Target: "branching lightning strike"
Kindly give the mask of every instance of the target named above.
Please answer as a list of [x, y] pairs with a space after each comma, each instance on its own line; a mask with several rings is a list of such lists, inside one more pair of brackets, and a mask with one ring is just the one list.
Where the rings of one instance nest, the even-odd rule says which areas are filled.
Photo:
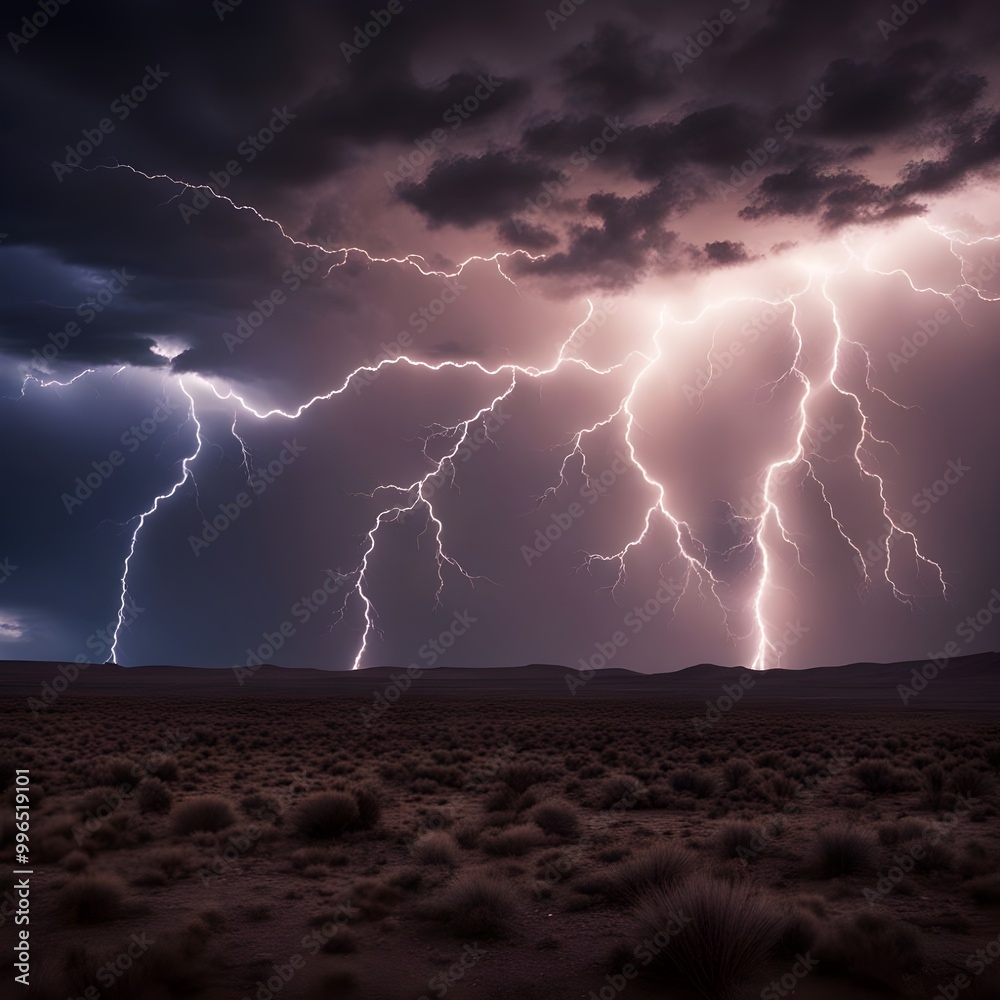
[[[231, 429], [249, 477], [251, 454], [237, 427], [239, 412], [264, 421], [271, 418], [297, 419], [313, 405], [341, 395], [355, 379], [397, 365], [430, 371], [473, 368], [486, 376], [505, 379], [505, 387], [468, 417], [451, 426], [438, 426], [424, 438], [423, 449], [431, 468], [410, 483], [378, 485], [367, 497], [392, 494], [397, 500], [379, 511], [366, 535], [359, 564], [339, 577], [352, 583], [336, 613], [342, 622], [352, 598], [361, 604], [363, 630], [352, 668], [360, 668], [378, 621], [369, 575], [381, 527], [419, 511], [433, 540], [437, 579], [434, 602], [440, 605], [447, 567], [471, 585], [489, 577], [469, 572], [445, 544], [445, 525], [433, 502], [434, 483], [454, 479], [456, 455], [477, 427], [484, 426], [489, 415], [515, 392], [521, 380], [544, 378], [571, 364], [600, 376], [623, 370], [635, 359], [641, 362], [612, 412], [573, 433], [558, 471], [558, 481], [537, 498], [536, 506], [546, 503], [566, 484], [571, 461], [579, 458], [581, 475], [589, 479], [586, 439], [599, 430], [620, 422], [629, 460], [653, 496], [640, 520], [641, 528], [617, 553], [587, 555], [585, 565], [606, 561], [619, 569], [612, 593], [625, 582], [628, 557], [648, 539], [657, 518], [670, 527], [683, 569], [684, 587], [674, 609], [695, 579], [701, 596], [710, 593], [721, 607], [731, 642], [754, 637], [753, 669], [778, 665], [778, 646], [766, 616], [776, 556], [769, 535], [772, 526], [781, 544], [792, 548], [801, 567], [801, 555], [777, 496], [778, 473], [802, 465], [806, 478], [815, 482], [834, 528], [863, 570], [862, 587], [871, 582], [863, 552], [839, 519], [812, 462], [816, 456], [810, 429], [810, 407], [818, 391], [828, 386], [855, 409], [861, 425], [851, 455], [861, 478], [877, 490], [882, 518], [888, 527], [883, 575], [895, 599], [912, 604], [913, 597], [901, 590], [892, 575], [891, 540], [908, 538], [918, 561], [935, 571], [942, 595], [948, 595], [942, 566], [922, 553], [916, 535], [894, 516], [881, 475], [873, 467], [868, 448], [893, 445], [875, 436], [861, 397], [842, 383], [844, 349], [860, 351], [865, 359], [865, 390], [908, 410], [872, 383], [874, 371], [869, 350], [844, 334], [839, 308], [829, 291], [829, 273], [812, 269], [806, 286], [775, 301], [745, 296], [711, 304], [689, 320], [670, 319], [675, 325], [696, 325], [708, 313], [738, 303], [761, 302], [790, 308], [794, 355], [787, 369], [770, 387], [792, 379], [801, 388], [792, 449], [762, 471], [764, 508], [756, 518], [736, 517], [751, 529], [747, 538], [724, 553], [753, 547], [757, 579], [752, 601], [753, 624], [749, 633], [734, 635], [730, 627], [731, 612], [721, 591], [724, 582], [710, 568], [711, 553], [667, 503], [668, 489], [643, 464], [634, 438], [637, 394], [663, 357], [662, 337], [668, 321], [663, 309], [646, 350], [633, 350], [617, 364], [601, 369], [575, 356], [573, 339], [594, 314], [590, 301], [586, 318], [571, 331], [546, 369], [510, 363], [490, 367], [471, 360], [432, 363], [403, 355], [358, 367], [333, 388], [290, 409], [258, 410], [232, 388], [221, 390], [208, 378], [189, 376], [221, 399], [236, 403]], [[327, 275], [357, 254], [373, 264], [410, 265], [427, 277], [454, 278], [473, 262], [493, 263], [504, 280], [515, 284], [500, 263], [518, 256], [533, 261], [545, 258], [522, 249], [470, 257], [450, 270], [430, 269], [423, 256], [375, 257], [362, 247], [330, 248], [289, 236], [281, 223], [202, 184], [193, 184], [162, 174], [149, 174], [123, 163], [91, 169], [124, 169], [151, 181], [165, 181], [184, 190], [198, 190], [276, 228], [289, 244], [333, 257]], [[810, 379], [803, 365], [804, 339], [798, 321], [798, 302], [818, 281], [829, 309], [834, 336], [829, 369], [818, 383]], [[109, 661], [115, 658], [125, 613], [129, 573], [142, 529], [159, 508], [193, 478], [192, 467], [203, 449], [202, 428], [191, 391], [178, 375], [195, 429], [193, 449], [181, 462], [179, 479], [138, 516], [123, 567], [118, 615]], [[961, 282], [950, 290], [920, 287], [903, 267], [881, 272], [844, 242], [850, 260], [872, 274], [904, 277], [913, 291], [946, 298], [962, 319], [959, 291], [968, 287], [982, 302], [1000, 302], [1000, 296], [989, 296], [969, 280], [960, 248], [998, 239], [995, 235], [971, 241], [964, 233], [927, 226], [930, 232], [945, 240], [960, 267]], [[21, 396], [28, 384], [67, 386], [95, 369], [86, 369], [67, 382], [45, 381], [31, 373], [25, 375]], [[433, 440], [450, 442], [437, 459], [427, 451]]]

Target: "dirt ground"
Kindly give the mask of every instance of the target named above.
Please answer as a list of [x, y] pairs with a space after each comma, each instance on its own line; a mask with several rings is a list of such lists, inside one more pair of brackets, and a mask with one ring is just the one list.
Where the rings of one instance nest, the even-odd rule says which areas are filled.
[[370, 699], [63, 698], [34, 717], [19, 698], [0, 701], [3, 742], [3, 935], [12, 931], [15, 768], [30, 773], [31, 987], [14, 989], [12, 948], [4, 943], [3, 995], [59, 1000], [194, 998], [494, 998], [731, 997], [860, 998], [886, 996], [1000, 998], [1000, 731], [993, 716], [956, 712], [738, 707], [707, 724], [704, 705], [660, 700], [440, 700], [402, 696], [373, 717]]

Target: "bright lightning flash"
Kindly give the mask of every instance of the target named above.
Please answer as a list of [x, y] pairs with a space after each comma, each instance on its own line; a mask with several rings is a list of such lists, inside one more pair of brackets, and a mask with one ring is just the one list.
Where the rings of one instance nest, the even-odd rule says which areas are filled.
[[[423, 451], [431, 468], [412, 482], [379, 485], [368, 498], [389, 494], [395, 499], [378, 512], [365, 538], [360, 563], [340, 577], [351, 583], [336, 616], [341, 621], [352, 599], [360, 604], [364, 626], [352, 667], [360, 668], [378, 620], [369, 572], [382, 526], [421, 512], [434, 546], [437, 580], [433, 602], [439, 605], [449, 569], [470, 585], [489, 578], [469, 572], [447, 547], [445, 524], [434, 504], [432, 483], [455, 477], [455, 455], [498, 406], [512, 396], [521, 381], [542, 379], [572, 364], [601, 377], [622, 371], [631, 376], [619, 401], [605, 416], [573, 433], [558, 471], [558, 481], [536, 500], [542, 505], [566, 485], [569, 463], [578, 458], [582, 475], [589, 476], [585, 441], [600, 428], [620, 424], [630, 462], [652, 495], [633, 538], [616, 553], [587, 555], [586, 565], [605, 561], [619, 568], [612, 592], [625, 581], [629, 555], [648, 542], [655, 523], [661, 520], [674, 536], [675, 558], [683, 563], [684, 593], [695, 580], [701, 597], [711, 594], [722, 609], [731, 641], [751, 640], [754, 670], [779, 665], [779, 645], [765, 615], [774, 586], [775, 545], [792, 547], [801, 566], [801, 557], [778, 497], [778, 474], [802, 466], [806, 478], [816, 483], [834, 528], [863, 570], [863, 587], [871, 582], [863, 552], [838, 518], [815, 469], [810, 420], [811, 406], [818, 392], [831, 389], [855, 409], [861, 423], [852, 456], [862, 480], [876, 487], [881, 518], [887, 527], [883, 576], [896, 599], [910, 604], [913, 599], [893, 580], [891, 544], [896, 537], [909, 539], [918, 561], [935, 572], [942, 595], [948, 596], [942, 566], [922, 553], [917, 537], [894, 514], [882, 480], [869, 455], [870, 445], [892, 445], [876, 437], [860, 396], [842, 384], [844, 355], [860, 351], [866, 362], [865, 388], [896, 406], [902, 406], [872, 384], [873, 370], [868, 348], [845, 334], [839, 309], [829, 290], [829, 270], [810, 268], [806, 286], [775, 301], [739, 295], [713, 304], [689, 320], [669, 319], [664, 308], [644, 350], [633, 350], [617, 364], [599, 369], [574, 356], [574, 336], [594, 314], [592, 302], [582, 323], [569, 334], [547, 369], [508, 363], [491, 368], [472, 360], [431, 363], [403, 355], [356, 368], [331, 390], [311, 398], [291, 410], [257, 410], [231, 388], [221, 391], [211, 382], [194, 375], [188, 377], [208, 387], [218, 399], [235, 402], [231, 432], [240, 445], [247, 475], [252, 455], [236, 427], [239, 412], [257, 419], [298, 419], [308, 408], [341, 395], [355, 378], [395, 365], [432, 372], [472, 368], [503, 383], [500, 391], [453, 426], [437, 426], [424, 438]], [[668, 505], [668, 488], [644, 464], [635, 440], [637, 396], [663, 357], [663, 335], [668, 326], [694, 325], [708, 313], [750, 301], [789, 308], [795, 356], [785, 372], [769, 388], [787, 381], [797, 384], [800, 392], [794, 437], [787, 455], [762, 470], [764, 508], [756, 518], [736, 518], [752, 528], [748, 539], [729, 550], [753, 548], [757, 572], [750, 633], [734, 635], [728, 626], [733, 608], [726, 606], [719, 579], [709, 566], [710, 552]], [[328, 247], [292, 238], [279, 222], [210, 188], [121, 164], [93, 169], [124, 169], [152, 181], [165, 181], [183, 190], [197, 190], [271, 225], [292, 245], [330, 255], [328, 274], [357, 254], [373, 264], [410, 265], [426, 276], [455, 277], [473, 262], [493, 263], [502, 277], [513, 284], [501, 263], [519, 255], [533, 262], [544, 258], [521, 249], [468, 258], [450, 271], [430, 270], [421, 254], [377, 258], [361, 247]], [[176, 376], [195, 429], [192, 451], [181, 462], [178, 480], [137, 517], [121, 574], [117, 624], [109, 661], [114, 660], [125, 615], [128, 578], [143, 527], [193, 477], [192, 468], [204, 445], [194, 397], [182, 377]], [[817, 287], [829, 309], [833, 340], [829, 369], [819, 378], [810, 378], [803, 363], [804, 341], [798, 320], [799, 299]], [[914, 292], [939, 295], [960, 313], [961, 289], [970, 289], [982, 301], [997, 302], [968, 281], [962, 249], [1000, 236], [971, 240], [962, 233], [928, 226], [929, 232], [946, 241], [961, 270], [961, 283], [949, 290], [920, 287], [903, 267], [880, 272], [844, 242], [849, 262], [886, 278], [901, 275]], [[42, 387], [67, 386], [95, 369], [86, 369], [67, 382], [46, 381], [31, 372], [25, 376], [21, 396], [30, 382]], [[444, 441], [446, 447], [435, 459], [427, 449]], [[164, 347], [157, 352], [168, 358], [177, 353]]]

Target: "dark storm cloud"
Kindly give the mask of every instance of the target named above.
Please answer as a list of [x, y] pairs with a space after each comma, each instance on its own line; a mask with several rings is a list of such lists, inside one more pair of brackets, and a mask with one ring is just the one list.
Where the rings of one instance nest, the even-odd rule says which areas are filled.
[[530, 251], [544, 251], [558, 245], [560, 241], [558, 236], [550, 230], [541, 225], [537, 225], [519, 220], [506, 219], [498, 227], [498, 234], [507, 244], [524, 248]]
[[786, 172], [774, 173], [765, 178], [753, 193], [750, 204], [739, 211], [740, 218], [752, 220], [783, 216], [815, 216], [825, 228], [836, 228], [850, 224], [875, 222], [923, 213], [924, 206], [896, 195], [890, 187], [875, 184], [861, 174], [848, 171], [826, 173], [809, 165], [802, 165]]
[[[365, 215], [331, 185], [358, 174], [382, 147], [407, 150], [443, 124], [443, 116], [490, 80], [490, 93], [454, 134], [462, 149], [444, 148], [422, 174], [396, 187], [393, 196], [432, 227], [498, 227], [503, 243], [553, 255], [540, 274], [583, 282], [607, 261], [643, 267], [670, 250], [657, 187], [670, 183], [673, 218], [711, 197], [715, 185], [773, 132], [775, 117], [820, 84], [835, 94], [779, 151], [746, 189], [746, 222], [789, 214], [830, 226], [881, 220], [917, 211], [917, 195], [949, 190], [998, 162], [996, 121], [983, 109], [985, 78], [974, 37], [955, 44], [963, 25], [926, 6], [885, 40], [870, 6], [855, 2], [821, 6], [784, 0], [764, 10], [749, 9], [681, 75], [669, 55], [711, 9], [648, 10], [643, 4], [582, 8], [553, 32], [536, 4], [515, 3], [498, 14], [450, 1], [405, 8], [364, 49], [346, 61], [338, 47], [370, 18], [369, 5], [301, 3], [267, 10], [240, 4], [221, 20], [208, 4], [181, 6], [168, 19], [142, 15], [128, 6], [67, 7], [39, 38], [0, 69], [11, 107], [1, 126], [6, 147], [24, 151], [0, 165], [5, 205], [9, 244], [29, 239], [67, 261], [110, 269], [130, 259], [146, 273], [133, 294], [174, 314], [162, 327], [185, 328], [198, 338], [205, 316], [238, 308], [283, 260], [283, 250], [251, 219], [216, 205], [199, 214], [197, 239], [169, 211], [192, 195], [113, 172], [85, 175], [83, 170], [117, 160], [209, 184], [247, 136], [266, 125], [275, 106], [295, 116], [282, 135], [226, 186], [225, 193], [278, 218], [310, 201], [316, 208], [295, 227], [308, 237], [352, 240]], [[169, 76], [63, 184], [52, 184], [51, 163], [105, 114], [113, 97], [141, 79], [147, 63], [162, 65]], [[946, 143], [944, 154], [914, 157], [901, 178], [906, 187], [888, 198], [858, 163], [925, 138]], [[567, 169], [573, 177], [543, 222], [525, 212], [526, 205]], [[618, 123], [618, 137], [582, 169], [575, 161], [602, 135], [609, 119]], [[626, 206], [633, 203], [652, 209], [642, 226]], [[969, 31], [983, 27], [974, 6], [967, 5]], [[480, 40], [467, 52], [451, 43], [464, 35]], [[23, 328], [8, 335], [8, 343], [24, 343]], [[639, 252], [622, 246], [635, 233]]]
[[755, 255], [750, 254], [743, 243], [727, 240], [723, 241], [716, 241], [705, 244], [704, 252], [709, 264], [717, 266], [726, 266], [744, 263], [756, 259]]
[[571, 223], [568, 227], [567, 249], [549, 254], [543, 260], [518, 264], [524, 272], [545, 276], [582, 277], [601, 289], [628, 289], [644, 275], [677, 269], [678, 234], [667, 228], [666, 221], [679, 204], [677, 192], [667, 183], [632, 198], [605, 192], [591, 194], [583, 207], [583, 215], [600, 221], [595, 223]]
[[627, 112], [642, 104], [668, 96], [674, 91], [677, 77], [667, 54], [653, 45], [648, 37], [631, 34], [618, 24], [602, 22], [589, 40], [581, 43], [559, 61], [564, 74], [567, 89], [572, 96], [608, 112]]
[[932, 123], [947, 115], [958, 115], [968, 110], [982, 95], [989, 83], [985, 77], [958, 69], [945, 69], [952, 56], [943, 43], [929, 40], [899, 49], [879, 63], [843, 58], [830, 63], [820, 82], [836, 97], [826, 103], [817, 116], [817, 129], [821, 134], [851, 138], [873, 135], [891, 135], [907, 127]]
[[426, 216], [431, 226], [450, 224], [465, 228], [487, 221], [501, 219], [519, 208], [524, 200], [538, 193], [545, 182], [555, 183], [558, 179], [558, 170], [537, 160], [520, 159], [508, 152], [489, 152], [480, 157], [461, 157], [437, 162], [422, 182], [399, 185], [398, 192], [400, 198], [417, 208]]
[[925, 160], [908, 164], [904, 172], [903, 186], [908, 190], [930, 194], [947, 191], [959, 185], [969, 177], [988, 172], [994, 176], [1000, 163], [1000, 114], [994, 112], [990, 115], [982, 115], [966, 127], [960, 129], [948, 152], [943, 158], [935, 160]]
[[[460, 72], [452, 75], [438, 87], [422, 87], [410, 78], [394, 79], [367, 85], [360, 91], [356, 85], [335, 89], [311, 99], [300, 112], [309, 132], [314, 138], [324, 134], [370, 144], [389, 139], [411, 141], [443, 126], [451, 128], [469, 126], [474, 129], [487, 125], [491, 117], [525, 100], [530, 94], [530, 86], [526, 81], [501, 79], [486, 73], [475, 74]], [[476, 108], [474, 115], [464, 111], [464, 102], [474, 100]]]

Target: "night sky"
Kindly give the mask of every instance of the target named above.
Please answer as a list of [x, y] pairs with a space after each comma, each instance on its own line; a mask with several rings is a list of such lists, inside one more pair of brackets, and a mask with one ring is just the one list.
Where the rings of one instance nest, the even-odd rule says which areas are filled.
[[0, 130], [0, 658], [229, 666], [259, 655], [285, 666], [478, 666], [541, 662], [667, 671], [700, 662], [796, 667], [995, 649], [1000, 589], [996, 543], [1000, 294], [1000, 113], [997, 108], [1000, 23], [989, 1], [656, 3], [652, 1], [283, 3], [251, 1], [16, 3], [4, 8]]

